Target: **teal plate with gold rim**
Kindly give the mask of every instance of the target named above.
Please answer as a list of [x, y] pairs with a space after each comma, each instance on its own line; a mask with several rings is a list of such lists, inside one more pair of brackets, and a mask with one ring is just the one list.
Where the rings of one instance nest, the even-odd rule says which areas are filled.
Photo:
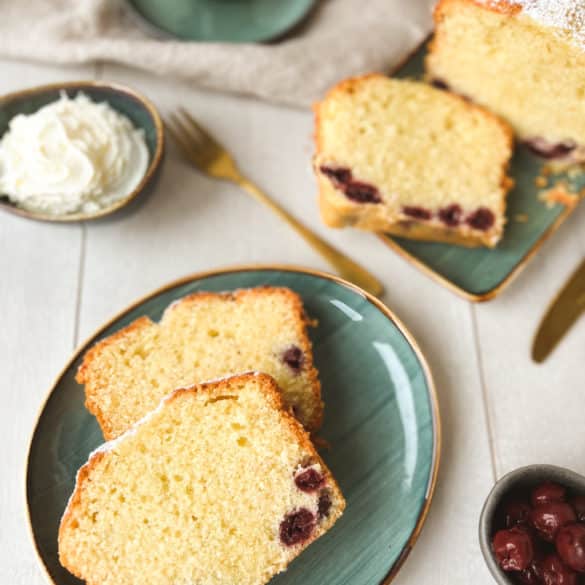
[[315, 361], [320, 373], [325, 405], [325, 422], [320, 435], [332, 446], [322, 453], [347, 499], [347, 510], [334, 527], [305, 551], [281, 574], [270, 581], [275, 585], [310, 585], [358, 583], [362, 585], [377, 585], [391, 581], [414, 544], [428, 511], [437, 475], [440, 447], [440, 425], [434, 385], [427, 365], [412, 336], [382, 303], [339, 278], [306, 270], [282, 267], [242, 267], [188, 277], [163, 288], [132, 305], [103, 327], [76, 352], [54, 384], [43, 407], [31, 441], [27, 465], [26, 494], [32, 538], [50, 581], [56, 585], [75, 585], [81, 582], [59, 565], [57, 549], [58, 526], [75, 481], [76, 471], [103, 441], [97, 422], [84, 408], [84, 390], [73, 378], [84, 353], [96, 340], [113, 333], [144, 314], [157, 321], [171, 302], [195, 291], [225, 291], [262, 285], [286, 286], [300, 294], [308, 314], [319, 322], [311, 331]]
[[[386, 235], [380, 236], [383, 241], [429, 276], [466, 299], [473, 301], [484, 301], [494, 298], [510, 283], [549, 236], [553, 234], [576, 207], [567, 207], [560, 205], [549, 207], [537, 197], [540, 191], [549, 187], [538, 188], [534, 181], [542, 173], [543, 159], [533, 154], [524, 146], [517, 146], [510, 168], [510, 174], [515, 181], [515, 186], [509, 193], [507, 203], [507, 222], [503, 238], [495, 249], [477, 248], [466, 248], [448, 244], [410, 240]], [[425, 44], [395, 73], [394, 77], [422, 78], [424, 73], [423, 61], [426, 54]], [[549, 186], [554, 181], [565, 181], [574, 193], [578, 193], [585, 188], [585, 171], [575, 176], [557, 175], [549, 177]]]
[[281, 36], [306, 18], [315, 4], [314, 0], [166, 0], [128, 0], [135, 13], [144, 23], [158, 32], [169, 35], [188, 41], [240, 43], [265, 42]]

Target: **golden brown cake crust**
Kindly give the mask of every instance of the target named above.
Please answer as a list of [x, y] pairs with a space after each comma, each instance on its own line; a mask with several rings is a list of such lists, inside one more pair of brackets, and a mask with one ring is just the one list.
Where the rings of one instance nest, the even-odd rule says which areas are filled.
[[[319, 464], [338, 505], [336, 514], [331, 517], [326, 530], [333, 525], [345, 509], [346, 503], [338, 484], [312, 443], [307, 432], [284, 404], [281, 392], [276, 382], [270, 375], [256, 372], [245, 373], [175, 390], [161, 401], [161, 406], [171, 403], [184, 397], [206, 394], [211, 398], [218, 398], [238, 392], [237, 386], [253, 379], [259, 382], [258, 386], [274, 409], [280, 412], [282, 419], [303, 449], [310, 453], [312, 461]], [[60, 564], [78, 578], [84, 579], [69, 556], [67, 547], [63, 546], [65, 532], [71, 528], [75, 521], [75, 512], [80, 508], [85, 487], [93, 471], [102, 459], [107, 456], [108, 446], [122, 440], [139, 426], [148, 421], [150, 415], [147, 415], [130, 429], [113, 441], [104, 445], [90, 455], [88, 461], [79, 469], [74, 489], [61, 520], [58, 533], [58, 551]], [[297, 547], [296, 552], [292, 558], [296, 558], [308, 545], [320, 536], [323, 532], [316, 532], [308, 538], [302, 547]]]
[[480, 0], [439, 0], [435, 6], [433, 11], [435, 23], [442, 13], [450, 4], [467, 3], [474, 4], [491, 11], [512, 16], [522, 12], [522, 6], [517, 3], [506, 0], [491, 0], [487, 2]]
[[[322, 100], [313, 104], [314, 119], [315, 123], [314, 130], [314, 136], [317, 152], [321, 152], [323, 145], [320, 131], [321, 123], [321, 115], [320, 110], [323, 103], [328, 100], [333, 98], [338, 94], [346, 93], [351, 94], [355, 92], [356, 87], [369, 80], [373, 80], [379, 78], [388, 79], [387, 75], [378, 72], [374, 72], [345, 79], [329, 89]], [[509, 138], [510, 145], [512, 145], [514, 140], [513, 132], [509, 125], [505, 123], [502, 119], [488, 110], [470, 101], [462, 96], [455, 94], [451, 94], [453, 98], [458, 99], [470, 111], [475, 111], [486, 118], [499, 125], [502, 130]], [[464, 2], [469, 2], [476, 3], [472, 0], [440, 0], [435, 9], [435, 15], [439, 9], [441, 4]]]
[[75, 487], [67, 505], [59, 526], [58, 535], [58, 551], [60, 564], [76, 577], [83, 580], [83, 577], [74, 565], [69, 558], [67, 548], [60, 546], [64, 538], [64, 533], [70, 528], [75, 521], [74, 516], [76, 510], [80, 507], [85, 484], [89, 481], [89, 477], [92, 471], [105, 456], [104, 451], [96, 451], [90, 455], [89, 460], [78, 470]]
[[[469, 247], [485, 246], [493, 249], [499, 240], [494, 241], [492, 233], [480, 233], [472, 231], [463, 234], [460, 229], [429, 225], [415, 220], [389, 223], [374, 217], [362, 216], [364, 205], [348, 200], [333, 206], [328, 195], [336, 192], [330, 181], [327, 181], [315, 167], [319, 192], [318, 199], [322, 219], [325, 224], [331, 227], [353, 226], [364, 230], [385, 233], [417, 240], [442, 242]], [[315, 161], [323, 151], [323, 138], [321, 133], [322, 121], [321, 109], [324, 103], [340, 94], [353, 94], [358, 86], [367, 81], [387, 77], [381, 73], [370, 73], [343, 80], [328, 91], [322, 101], [313, 104], [314, 120], [314, 140], [316, 148], [314, 159]], [[474, 111], [499, 126], [506, 138], [508, 150], [512, 152], [514, 144], [514, 135], [511, 127], [498, 116], [461, 96], [454, 94], [449, 94], [469, 111]], [[500, 165], [500, 187], [504, 194], [497, 211], [504, 218], [506, 209], [506, 196], [515, 183], [508, 174], [509, 160]], [[441, 0], [448, 2], [461, 0]]]
[[[315, 431], [321, 427], [323, 416], [323, 404], [321, 398], [321, 387], [317, 371], [314, 365], [312, 347], [308, 336], [307, 329], [312, 323], [307, 317], [300, 297], [289, 289], [282, 287], [261, 286], [250, 289], [239, 289], [234, 291], [217, 293], [205, 291], [193, 293], [182, 298], [169, 305], [165, 311], [172, 311], [175, 306], [194, 304], [212, 298], [229, 298], [237, 302], [243, 302], [247, 297], [278, 294], [287, 298], [294, 308], [297, 333], [305, 359], [305, 370], [310, 382], [314, 404], [313, 417], [307, 425], [308, 430]], [[148, 316], [142, 316], [129, 325], [95, 344], [85, 355], [76, 375], [76, 381], [85, 386], [85, 393], [86, 397], [85, 406], [96, 418], [106, 440], [114, 438], [113, 428], [101, 408], [97, 395], [98, 388], [94, 388], [90, 373], [93, 363], [105, 348], [131, 336], [139, 335], [142, 330], [156, 325]]]
[[141, 330], [148, 328], [154, 324], [152, 320], [146, 316], [141, 316], [129, 325], [97, 343], [85, 354], [82, 362], [78, 369], [75, 379], [80, 384], [85, 385], [85, 406], [88, 411], [95, 416], [104, 436], [106, 440], [113, 438], [112, 433], [113, 430], [94, 397], [94, 391], [90, 384], [90, 377], [89, 372], [95, 360], [99, 355], [103, 349], [118, 342], [129, 336], [139, 334]]

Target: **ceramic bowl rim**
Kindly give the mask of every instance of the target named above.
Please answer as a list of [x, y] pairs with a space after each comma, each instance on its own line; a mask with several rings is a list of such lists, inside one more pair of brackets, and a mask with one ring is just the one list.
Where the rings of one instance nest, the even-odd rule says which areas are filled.
[[114, 213], [127, 205], [139, 196], [151, 182], [161, 164], [165, 148], [165, 137], [164, 126], [161, 116], [153, 102], [148, 98], [134, 89], [119, 83], [100, 80], [73, 80], [75, 81], [58, 82], [35, 86], [1, 95], [0, 100], [0, 108], [6, 103], [31, 96], [58, 90], [76, 90], [83, 91], [83, 88], [108, 89], [120, 94], [128, 96], [138, 102], [148, 113], [152, 120], [156, 136], [155, 148], [147, 168], [139, 184], [125, 197], [115, 202], [106, 208], [90, 213], [81, 212], [61, 215], [54, 215], [31, 211], [21, 208], [11, 203], [1, 203], [0, 209], [31, 220], [58, 223], [69, 223], [96, 220]]
[[338, 276], [326, 272], [288, 264], [244, 264], [196, 272], [169, 282], [137, 299], [118, 312], [93, 332], [89, 337], [79, 344], [56, 377], [45, 395], [37, 412], [27, 445], [26, 463], [24, 471], [24, 502], [26, 509], [26, 518], [29, 535], [38, 561], [48, 582], [54, 585], [59, 585], [52, 578], [43, 560], [32, 524], [28, 484], [31, 451], [36, 437], [39, 422], [48, 402], [59, 383], [70, 367], [111, 325], [145, 302], [169, 290], [194, 281], [216, 276], [246, 272], [257, 272], [268, 271], [294, 273], [318, 277], [343, 287], [365, 298], [394, 325], [403, 336], [415, 355], [424, 373], [431, 414], [433, 451], [425, 493], [424, 501], [421, 505], [416, 522], [406, 543], [380, 584], [387, 585], [394, 579], [416, 543], [427, 518], [435, 491], [440, 463], [442, 447], [442, 426], [437, 392], [434, 379], [429, 365], [420, 347], [412, 334], [392, 310], [376, 297], [350, 282]]

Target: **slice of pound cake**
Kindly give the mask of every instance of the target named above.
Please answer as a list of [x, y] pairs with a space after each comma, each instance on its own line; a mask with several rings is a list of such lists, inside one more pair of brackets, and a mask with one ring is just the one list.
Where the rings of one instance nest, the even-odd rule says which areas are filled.
[[85, 386], [86, 406], [97, 418], [106, 439], [115, 438], [154, 408], [165, 395], [176, 388], [251, 370], [266, 372], [274, 377], [281, 388], [285, 402], [308, 430], [313, 431], [320, 427], [323, 412], [318, 374], [313, 365], [312, 347], [307, 332], [308, 323], [300, 297], [288, 288], [260, 287], [227, 293], [204, 292], [192, 294], [169, 306], [158, 324], [145, 317], [140, 318], [125, 328], [101, 341], [86, 354], [77, 374], [77, 381]]
[[313, 541], [330, 529], [342, 513], [346, 503], [333, 477], [313, 447], [307, 433], [284, 406], [275, 381], [268, 375], [250, 373], [175, 391], [155, 410], [124, 435], [100, 448], [79, 471], [76, 484], [59, 528], [59, 557], [62, 564], [75, 575], [92, 585], [262, 585], [283, 569]]
[[390, 79], [378, 73], [343, 81], [331, 90], [322, 102], [316, 105], [316, 152], [314, 166], [319, 185], [321, 214], [326, 224], [333, 227], [352, 225], [359, 228], [417, 239], [442, 241], [470, 246], [495, 246], [501, 237], [505, 221], [506, 194], [512, 184], [506, 172], [513, 146], [512, 131], [494, 115], [455, 96], [420, 82]]
[[434, 14], [436, 29], [426, 66], [430, 77], [478, 103], [484, 105], [507, 120], [522, 140], [527, 142], [536, 152], [547, 158], [562, 158], [571, 161], [585, 161], [585, 2], [580, 0], [440, 0]]

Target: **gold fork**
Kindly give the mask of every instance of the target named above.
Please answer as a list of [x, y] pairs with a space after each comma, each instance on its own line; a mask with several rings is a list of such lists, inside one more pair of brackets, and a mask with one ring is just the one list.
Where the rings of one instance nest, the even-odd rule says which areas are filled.
[[241, 187], [255, 199], [268, 207], [300, 234], [303, 238], [337, 270], [342, 277], [356, 284], [377, 297], [382, 293], [383, 288], [380, 282], [365, 269], [329, 244], [309, 229], [262, 191], [241, 173], [231, 155], [204, 129], [193, 118], [184, 108], [179, 108], [176, 113], [171, 114], [166, 124], [171, 134], [182, 150], [185, 156], [202, 172], [214, 178], [231, 181]]

